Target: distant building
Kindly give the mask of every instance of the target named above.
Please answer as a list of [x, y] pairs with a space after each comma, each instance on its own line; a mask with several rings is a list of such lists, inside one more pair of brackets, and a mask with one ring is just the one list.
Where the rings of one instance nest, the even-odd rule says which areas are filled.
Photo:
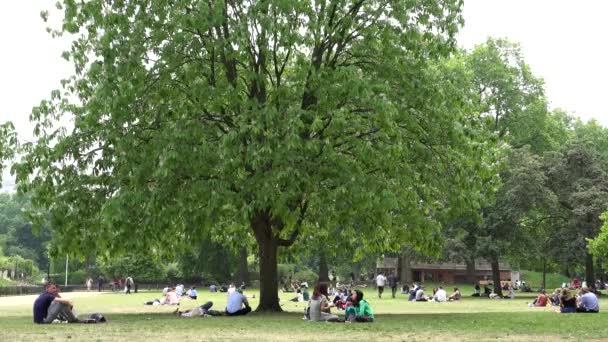
[[[386, 275], [396, 271], [401, 281], [406, 283], [419, 282], [463, 283], [467, 282], [467, 271], [465, 263], [440, 262], [435, 263], [411, 261], [404, 257], [400, 258], [394, 257], [386, 257], [377, 261], [377, 272], [383, 271]], [[492, 279], [492, 272], [490, 263], [481, 260], [477, 260], [475, 265], [474, 280], [479, 281]], [[514, 272], [509, 264], [505, 263], [499, 263], [500, 275], [501, 281], [515, 281], [519, 279], [519, 272]]]

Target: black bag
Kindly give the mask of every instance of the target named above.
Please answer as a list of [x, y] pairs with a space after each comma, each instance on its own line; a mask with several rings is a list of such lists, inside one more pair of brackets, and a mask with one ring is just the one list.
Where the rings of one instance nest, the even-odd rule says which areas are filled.
[[95, 320], [96, 323], [106, 323], [107, 321], [103, 314], [99, 313], [94, 313], [89, 316], [90, 319]]

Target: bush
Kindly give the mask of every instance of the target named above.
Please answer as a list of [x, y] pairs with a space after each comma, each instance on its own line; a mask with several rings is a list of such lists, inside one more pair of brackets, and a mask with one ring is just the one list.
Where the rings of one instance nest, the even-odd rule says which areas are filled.
[[308, 268], [303, 268], [294, 274], [294, 279], [296, 279], [301, 282], [308, 282], [309, 286], [311, 286], [315, 283], [318, 278], [318, 276], [315, 272]]

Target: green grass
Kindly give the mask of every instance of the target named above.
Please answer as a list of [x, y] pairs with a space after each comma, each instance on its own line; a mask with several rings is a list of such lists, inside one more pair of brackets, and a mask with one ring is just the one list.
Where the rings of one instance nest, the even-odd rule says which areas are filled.
[[[301, 318], [305, 304], [286, 301], [294, 294], [281, 294], [283, 308], [288, 312], [281, 314], [253, 314], [243, 317], [178, 318], [170, 314], [176, 307], [166, 306], [151, 307], [142, 305], [143, 301], [157, 297], [158, 293], [141, 293], [129, 296], [109, 293], [93, 297], [74, 299], [76, 308], [81, 315], [94, 312], [104, 313], [109, 320], [109, 324], [87, 325], [36, 325], [31, 322], [31, 302], [8, 306], [2, 302], [11, 298], [0, 297], [0, 341], [167, 341], [236, 340], [270, 341], [277, 340], [301, 341], [350, 340], [370, 341], [381, 340], [393, 341], [414, 340], [509, 340], [608, 339], [608, 327], [605, 323], [608, 314], [602, 312], [596, 315], [571, 314], [567, 315], [555, 313], [552, 308], [530, 308], [525, 304], [531, 300], [531, 295], [521, 296], [514, 300], [494, 300], [466, 297], [461, 302], [445, 303], [409, 303], [403, 294], [396, 299], [385, 298], [378, 300], [373, 289], [369, 289], [365, 292], [378, 320], [372, 324], [349, 324], [304, 322]], [[221, 310], [226, 304], [226, 294], [210, 294], [201, 290], [199, 301], [183, 301], [180, 310], [194, 307], [207, 300], [213, 300], [215, 309]], [[600, 304], [602, 308], [608, 308], [608, 302], [603, 298]], [[255, 299], [250, 301], [254, 307], [258, 304]]]
[[[525, 271], [521, 271], [520, 274], [521, 279], [526, 281], [526, 284], [535, 290], [541, 287], [542, 283], [542, 272]], [[554, 273], [546, 273], [546, 289], [551, 290], [557, 288], [561, 288], [562, 282], [570, 283], [571, 279], [563, 275]]]

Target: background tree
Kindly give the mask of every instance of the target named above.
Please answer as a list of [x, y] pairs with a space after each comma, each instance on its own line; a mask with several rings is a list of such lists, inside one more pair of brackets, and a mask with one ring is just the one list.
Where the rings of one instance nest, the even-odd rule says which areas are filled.
[[571, 264], [580, 263], [584, 260], [585, 278], [589, 284], [593, 284], [595, 280], [594, 261], [592, 256], [587, 248], [588, 240], [597, 237], [602, 223], [599, 216], [608, 208], [608, 176], [603, 161], [591, 144], [575, 140], [567, 145], [561, 155], [559, 160], [555, 160], [548, 172], [550, 179], [551, 187], [555, 194], [567, 220], [558, 233], [564, 247], [560, 256], [565, 263]]

